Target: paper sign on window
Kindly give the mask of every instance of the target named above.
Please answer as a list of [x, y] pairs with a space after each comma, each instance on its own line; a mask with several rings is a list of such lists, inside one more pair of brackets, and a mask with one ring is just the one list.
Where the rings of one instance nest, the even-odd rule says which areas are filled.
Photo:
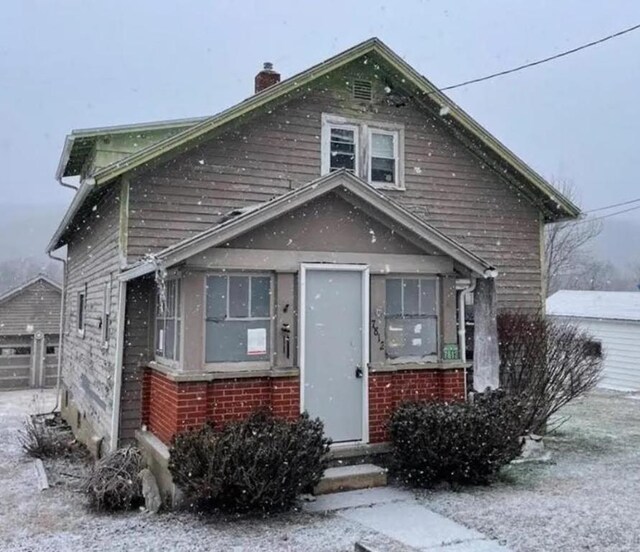
[[267, 353], [266, 343], [267, 339], [266, 338], [267, 333], [265, 328], [247, 329], [247, 355], [263, 355]]

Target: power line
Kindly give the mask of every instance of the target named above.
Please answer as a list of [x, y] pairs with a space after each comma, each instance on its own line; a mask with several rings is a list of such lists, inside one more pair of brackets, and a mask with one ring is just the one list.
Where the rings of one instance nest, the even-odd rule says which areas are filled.
[[609, 205], [589, 210], [583, 211], [585, 213], [591, 213], [606, 210], [613, 208], [627, 205], [635, 203], [640, 202], [640, 198], [636, 198], [638, 199], [635, 199], [619, 203]]
[[582, 219], [577, 220], [574, 224], [582, 224], [596, 221], [605, 219], [625, 213], [626, 213], [640, 209], [640, 205], [605, 215], [600, 216], [598, 217]]
[[633, 26], [591, 42], [559, 53], [551, 56], [528, 63], [509, 69], [498, 72], [485, 76], [465, 81], [457, 84], [451, 85], [438, 89], [439, 92], [451, 90], [474, 84], [513, 73], [539, 65], [564, 57], [583, 50], [592, 47], [634, 31], [640, 29], [640, 23]]

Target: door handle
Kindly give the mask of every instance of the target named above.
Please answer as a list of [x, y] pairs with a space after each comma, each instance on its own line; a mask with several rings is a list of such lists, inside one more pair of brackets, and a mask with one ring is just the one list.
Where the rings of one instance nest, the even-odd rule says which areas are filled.
[[363, 372], [362, 368], [358, 365], [357, 364], [355, 372], [355, 376], [357, 379], [361, 379], [363, 376]]

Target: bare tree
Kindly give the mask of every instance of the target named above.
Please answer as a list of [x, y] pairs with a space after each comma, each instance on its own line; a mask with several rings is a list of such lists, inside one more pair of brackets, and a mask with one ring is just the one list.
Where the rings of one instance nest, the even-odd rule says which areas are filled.
[[[601, 232], [602, 226], [600, 221], [590, 221], [582, 219], [576, 221], [566, 221], [548, 224], [545, 229], [545, 267], [547, 286], [547, 296], [560, 289], [561, 283], [569, 275], [579, 273], [588, 261], [588, 246]], [[568, 199], [575, 199], [576, 194], [574, 186], [569, 181], [557, 181], [555, 185]]]

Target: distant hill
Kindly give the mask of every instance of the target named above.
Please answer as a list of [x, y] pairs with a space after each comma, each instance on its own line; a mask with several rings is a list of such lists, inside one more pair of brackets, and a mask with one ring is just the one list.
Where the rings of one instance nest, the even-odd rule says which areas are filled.
[[44, 205], [18, 205], [13, 204], [3, 206], [0, 218], [0, 294], [19, 285], [40, 273], [45, 274], [57, 281], [62, 282], [62, 274], [61, 263], [52, 260], [45, 254], [45, 248], [63, 216], [67, 206], [58, 204]]
[[603, 230], [596, 240], [594, 248], [597, 254], [621, 270], [627, 270], [630, 264], [640, 264], [640, 222], [611, 218], [603, 221]]

